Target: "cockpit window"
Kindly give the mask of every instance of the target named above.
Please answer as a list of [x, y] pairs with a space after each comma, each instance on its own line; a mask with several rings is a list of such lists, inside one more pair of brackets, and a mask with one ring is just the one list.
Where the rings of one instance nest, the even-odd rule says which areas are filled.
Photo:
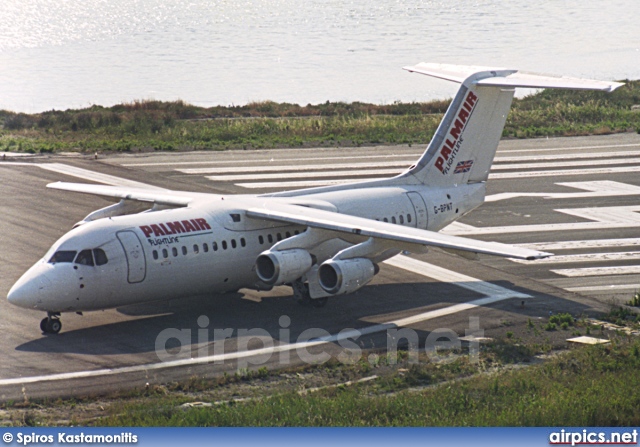
[[49, 263], [69, 263], [73, 262], [77, 252], [75, 251], [66, 251], [62, 250], [54, 253], [54, 254], [49, 261]]
[[94, 266], [94, 263], [91, 251], [91, 250], [86, 249], [88, 250], [82, 250], [78, 255], [75, 261], [76, 264], [91, 266]]
[[109, 261], [103, 249], [94, 249], [93, 252], [95, 260], [96, 265], [100, 266], [105, 264]]

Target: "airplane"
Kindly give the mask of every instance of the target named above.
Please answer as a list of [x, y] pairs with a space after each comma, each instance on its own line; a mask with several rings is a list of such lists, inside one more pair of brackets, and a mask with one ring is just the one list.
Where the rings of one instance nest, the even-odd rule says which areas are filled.
[[417, 162], [398, 175], [390, 178], [256, 195], [221, 195], [179, 191], [60, 182], [48, 184], [48, 188], [96, 195], [118, 200], [114, 204], [90, 213], [63, 236], [10, 289], [7, 299], [13, 305], [48, 313], [39, 326], [44, 334], [57, 334], [61, 329], [60, 314], [113, 308], [143, 302], [206, 294], [233, 292], [243, 288], [266, 290], [282, 285], [292, 286], [295, 299], [304, 304], [322, 308], [330, 297], [352, 293], [369, 283], [379, 270], [379, 263], [402, 252], [424, 253], [432, 246], [462, 254], [485, 254], [530, 260], [548, 257], [551, 253], [442, 234], [437, 232], [484, 203], [486, 183], [516, 88], [557, 88], [614, 91], [621, 83], [536, 74], [511, 69], [427, 63], [403, 68], [408, 71], [459, 83], [460, 87], [426, 149]]

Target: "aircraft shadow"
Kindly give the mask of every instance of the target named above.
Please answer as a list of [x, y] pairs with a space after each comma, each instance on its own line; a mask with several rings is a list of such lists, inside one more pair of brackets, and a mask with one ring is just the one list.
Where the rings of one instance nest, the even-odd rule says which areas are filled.
[[[260, 303], [242, 299], [240, 293], [197, 297], [130, 306], [117, 310], [126, 315], [134, 315], [142, 318], [63, 332], [55, 336], [44, 336], [15, 347], [16, 351], [111, 356], [134, 354], [150, 354], [145, 362], [156, 362], [159, 358], [154, 354], [159, 334], [166, 330], [189, 330], [188, 337], [194, 350], [199, 343], [206, 344], [214, 341], [217, 329], [234, 329], [232, 338], [237, 337], [239, 330], [264, 329], [274, 340], [279, 340], [283, 327], [289, 330], [287, 341], [296, 341], [303, 331], [316, 328], [335, 334], [346, 328], [361, 328], [424, 312], [474, 300], [484, 296], [446, 283], [435, 282], [373, 285], [347, 296], [332, 298], [324, 308], [304, 307], [295, 302], [291, 296], [266, 298]], [[495, 284], [532, 295], [537, 298], [527, 300], [527, 306], [519, 307], [520, 299], [511, 299], [491, 304], [485, 307], [504, 310], [508, 302], [508, 311], [531, 317], [548, 315], [550, 299], [556, 312], [568, 308], [572, 314], [577, 315], [591, 310], [588, 306], [558, 297], [516, 287], [511, 283], [504, 281]], [[454, 315], [434, 321], [433, 328], [439, 328], [459, 317]], [[180, 348], [180, 343], [176, 338], [166, 341], [164, 348], [170, 350]], [[288, 317], [290, 324], [280, 318], [284, 316]], [[465, 315], [473, 315], [473, 310], [468, 310]], [[200, 316], [206, 316], [208, 320], [199, 320]]]

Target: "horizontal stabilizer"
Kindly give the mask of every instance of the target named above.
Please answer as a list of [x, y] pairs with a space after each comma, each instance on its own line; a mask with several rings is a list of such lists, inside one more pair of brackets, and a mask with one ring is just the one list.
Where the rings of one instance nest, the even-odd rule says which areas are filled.
[[477, 75], [478, 80], [472, 80], [472, 85], [511, 88], [519, 87], [528, 88], [558, 88], [592, 90], [598, 90], [610, 92], [623, 85], [623, 83], [558, 76], [520, 71], [512, 69], [445, 64], [425, 63], [420, 63], [413, 66], [404, 67], [405, 70], [455, 82], [462, 83], [471, 76]]

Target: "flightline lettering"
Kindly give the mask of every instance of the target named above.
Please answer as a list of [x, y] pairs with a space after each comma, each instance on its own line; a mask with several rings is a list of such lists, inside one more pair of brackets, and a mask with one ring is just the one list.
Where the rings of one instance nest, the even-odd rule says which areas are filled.
[[149, 238], [147, 239], [149, 243], [151, 246], [155, 246], [167, 244], [179, 243], [180, 242], [179, 237], [166, 237], [162, 238], [154, 238], [156, 239]]
[[211, 230], [211, 227], [203, 217], [194, 219], [147, 225], [143, 225], [139, 227], [144, 233], [146, 238], [149, 238], [152, 234], [156, 237], [178, 234], [182, 234], [207, 230]]
[[449, 131], [450, 138], [446, 139], [442, 147], [436, 160], [435, 165], [445, 176], [449, 171], [454, 162], [463, 141], [461, 134], [468, 120], [471, 116], [475, 107], [478, 98], [474, 93], [470, 91], [458, 113], [457, 117]]

